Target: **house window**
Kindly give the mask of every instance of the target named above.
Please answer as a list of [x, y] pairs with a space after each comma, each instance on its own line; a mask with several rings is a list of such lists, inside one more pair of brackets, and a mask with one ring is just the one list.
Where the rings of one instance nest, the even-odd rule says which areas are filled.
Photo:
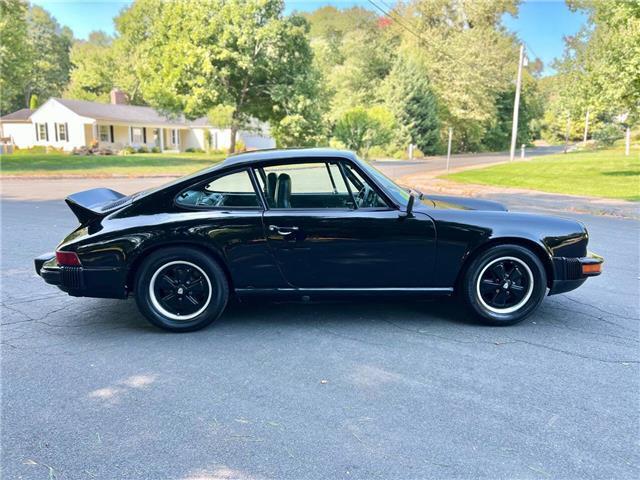
[[105, 125], [101, 125], [97, 128], [99, 128], [99, 140], [102, 142], [110, 142], [110, 130], [109, 126]]
[[59, 124], [57, 125], [58, 129], [58, 137], [60, 141], [68, 141], [67, 131], [66, 126], [66, 124]]
[[137, 144], [145, 143], [144, 142], [143, 133], [143, 129], [139, 127], [132, 127], [132, 143]]
[[47, 127], [46, 123], [40, 123], [42, 124], [38, 124], [38, 128], [39, 138], [41, 140], [47, 140], [48, 135], [47, 132]]
[[177, 145], [178, 144], [177, 135], [177, 130], [173, 129], [171, 131], [171, 142], [173, 145]]

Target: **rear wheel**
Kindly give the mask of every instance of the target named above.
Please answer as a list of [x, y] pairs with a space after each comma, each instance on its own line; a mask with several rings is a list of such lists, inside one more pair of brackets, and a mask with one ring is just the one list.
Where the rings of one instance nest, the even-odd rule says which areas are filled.
[[483, 322], [492, 325], [511, 325], [522, 321], [536, 310], [546, 293], [547, 282], [545, 269], [537, 255], [526, 248], [516, 245], [500, 245], [491, 248], [481, 254], [472, 261], [464, 275], [462, 286], [462, 296], [469, 309]]
[[145, 259], [139, 269], [136, 277], [135, 290], [136, 301], [140, 310], [152, 324], [169, 331], [178, 332], [194, 331], [206, 327], [220, 316], [228, 302], [228, 284], [225, 274], [215, 260], [200, 250], [184, 247], [173, 247], [154, 252]]

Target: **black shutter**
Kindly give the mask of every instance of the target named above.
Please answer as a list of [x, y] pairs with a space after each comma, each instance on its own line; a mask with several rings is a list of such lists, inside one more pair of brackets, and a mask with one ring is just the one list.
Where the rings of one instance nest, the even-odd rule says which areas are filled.
[[146, 136], [146, 127], [143, 127], [143, 143], [145, 143], [145, 145], [147, 141]]
[[49, 140], [48, 123], [43, 124], [45, 125], [45, 136], [47, 143]]
[[57, 143], [58, 141], [58, 124], [56, 123], [54, 123], [54, 127], [55, 139]]
[[111, 143], [114, 143], [114, 126], [112, 125], [110, 125], [110, 139]]
[[35, 138], [37, 142], [39, 139], [39, 132], [38, 123], [35, 123]]
[[69, 134], [68, 123], [65, 123], [65, 133], [66, 141], [69, 142]]

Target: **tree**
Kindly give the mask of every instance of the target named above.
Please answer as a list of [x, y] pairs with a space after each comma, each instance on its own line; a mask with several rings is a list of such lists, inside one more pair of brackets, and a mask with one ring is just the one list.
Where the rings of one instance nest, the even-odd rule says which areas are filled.
[[330, 108], [329, 118], [334, 121], [346, 111], [357, 106], [369, 107], [379, 103], [378, 91], [384, 79], [389, 73], [393, 65], [398, 41], [397, 36], [389, 35], [388, 30], [381, 25], [376, 15], [371, 11], [356, 7], [339, 11], [333, 7], [324, 7], [304, 15], [311, 23], [312, 44], [317, 67], [324, 79]]
[[567, 0], [571, 9], [584, 9], [589, 15], [589, 24], [575, 35], [565, 39], [565, 48], [562, 57], [553, 64], [558, 74], [543, 82], [547, 93], [544, 131], [545, 137], [551, 140], [563, 139], [569, 125], [569, 139], [582, 140], [586, 114], [589, 111], [590, 130], [596, 134], [600, 129], [604, 138], [611, 137], [610, 132], [615, 132], [618, 127], [606, 125], [624, 118], [624, 126], [630, 126], [640, 121], [640, 31], [640, 6], [638, 2], [586, 0]]
[[153, 11], [150, 23], [132, 25], [124, 31], [139, 40], [136, 55], [146, 60], [137, 67], [141, 90], [146, 101], [159, 110], [170, 113], [184, 112], [189, 119], [205, 115], [214, 107], [221, 105], [233, 106], [230, 151], [235, 151], [236, 132], [253, 118], [263, 121], [279, 121], [287, 115], [282, 100], [295, 93], [299, 77], [311, 67], [312, 55], [307, 37], [308, 23], [299, 16], [283, 17], [283, 0], [204, 0], [199, 2], [180, 1], [170, 2], [149, 1], [143, 2]]
[[306, 71], [298, 75], [292, 88], [286, 88], [280, 91], [276, 96], [277, 103], [282, 106], [285, 114], [282, 118], [271, 122], [271, 132], [279, 147], [307, 147], [323, 145], [328, 143], [327, 122], [324, 118], [329, 106], [329, 99], [328, 92], [323, 83], [321, 73], [314, 64]]
[[38, 108], [39, 106], [39, 99], [37, 95], [36, 94], [32, 94], [30, 98], [29, 107], [29, 109], [34, 110]]
[[582, 34], [585, 38], [587, 53], [581, 57], [585, 83], [591, 83], [593, 95], [605, 110], [614, 110], [628, 114], [632, 121], [638, 121], [640, 112], [640, 49], [640, 2], [634, 1], [567, 0], [572, 9], [585, 9], [590, 15], [590, 28], [583, 30]]
[[23, 105], [28, 106], [31, 95], [36, 94], [41, 98], [47, 98], [60, 95], [68, 82], [70, 66], [69, 53], [73, 37], [72, 32], [66, 27], [62, 28], [52, 16], [45, 10], [37, 6], [31, 6], [27, 14], [27, 26], [28, 30], [27, 43], [30, 60], [23, 91]]
[[25, 81], [30, 62], [30, 53], [27, 43], [27, 24], [26, 20], [27, 4], [22, 0], [0, 0], [0, 110], [2, 114], [13, 111], [24, 105], [23, 97], [25, 86]]
[[439, 116], [442, 127], [441, 137], [445, 137], [447, 127], [454, 127], [454, 145], [465, 151], [482, 149], [482, 143], [488, 123], [496, 114], [497, 109], [496, 102], [497, 94], [507, 90], [515, 77], [517, 68], [517, 40], [503, 28], [501, 21], [503, 15], [517, 13], [518, 0], [503, 0], [491, 2], [480, 2], [473, 0], [412, 0], [397, 7], [392, 16], [400, 21], [392, 24], [402, 38], [402, 50], [415, 53], [417, 66], [431, 81], [431, 86], [438, 100]]
[[425, 154], [436, 154], [439, 147], [440, 125], [438, 114], [437, 100], [432, 90], [429, 80], [407, 54], [399, 57], [392, 71], [385, 80], [384, 91], [386, 105], [394, 114], [397, 123], [400, 127], [396, 136], [400, 141], [398, 146], [404, 149], [406, 145], [403, 137], [408, 137], [408, 141], [414, 144]]
[[391, 140], [395, 124], [392, 113], [387, 110], [383, 107], [374, 107], [367, 109], [360, 107], [356, 107], [345, 112], [337, 121], [334, 128], [334, 136], [339, 140], [348, 148], [357, 152], [367, 158], [369, 151], [372, 147], [386, 145]]
[[70, 57], [72, 68], [70, 75], [70, 80], [65, 93], [66, 97], [92, 101], [109, 102], [109, 92], [116, 86], [115, 82], [117, 69], [117, 63], [114, 57], [111, 37], [100, 31], [91, 32], [87, 41], [76, 41], [71, 48]]

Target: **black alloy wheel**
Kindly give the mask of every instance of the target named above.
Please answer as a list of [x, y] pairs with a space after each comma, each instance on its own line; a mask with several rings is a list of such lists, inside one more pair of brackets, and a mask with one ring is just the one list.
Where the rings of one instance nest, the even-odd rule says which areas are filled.
[[228, 302], [229, 288], [225, 273], [215, 260], [208, 254], [198, 249], [186, 247], [169, 247], [152, 253], [143, 261], [138, 270], [134, 290], [139, 309], [151, 323], [163, 329], [175, 332], [184, 332], [198, 330], [210, 324], [220, 316]]
[[460, 293], [469, 310], [482, 322], [493, 325], [511, 325], [522, 321], [536, 310], [545, 296], [547, 287], [547, 278], [545, 269], [539, 257], [531, 250], [519, 245], [497, 245], [477, 255], [468, 266], [462, 279]]

